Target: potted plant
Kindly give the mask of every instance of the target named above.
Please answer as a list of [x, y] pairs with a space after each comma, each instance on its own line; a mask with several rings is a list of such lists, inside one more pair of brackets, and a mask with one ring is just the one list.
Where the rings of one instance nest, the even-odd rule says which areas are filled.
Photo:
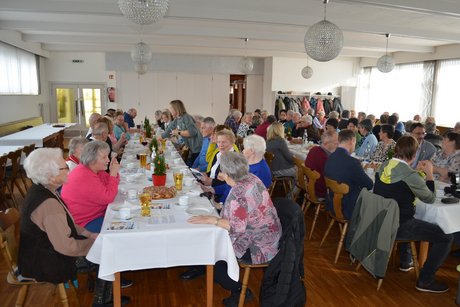
[[166, 182], [166, 164], [164, 156], [165, 155], [159, 154], [155, 156], [153, 165], [154, 169], [152, 177], [152, 181], [154, 186], [164, 186]]
[[150, 143], [149, 146], [149, 148], [153, 155], [154, 152], [155, 154], [158, 153], [158, 140], [155, 138], [153, 138]]
[[146, 116], [144, 122], [145, 137], [149, 138], [153, 137], [152, 136], [151, 126], [148, 118]]

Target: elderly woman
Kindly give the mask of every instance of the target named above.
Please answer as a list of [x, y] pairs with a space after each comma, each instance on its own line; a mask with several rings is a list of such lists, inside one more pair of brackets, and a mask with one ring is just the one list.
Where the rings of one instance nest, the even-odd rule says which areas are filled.
[[[85, 145], [81, 157], [81, 163], [70, 174], [67, 182], [63, 185], [61, 195], [74, 219], [77, 224], [93, 232], [99, 232], [101, 228], [106, 208], [116, 197], [118, 190], [119, 176], [118, 172], [120, 167], [116, 159], [109, 160], [109, 147], [105, 142], [99, 141], [92, 141]], [[105, 172], [109, 163], [110, 162], [109, 173]]]
[[266, 161], [265, 162], [264, 156], [266, 149], [266, 144], [265, 140], [261, 137], [257, 135], [250, 135], [245, 138], [243, 142], [244, 148], [242, 152], [248, 162], [249, 166], [249, 172], [257, 176], [264, 184], [267, 189], [269, 188], [272, 182], [272, 178], [270, 169]]
[[84, 145], [89, 141], [85, 138], [77, 137], [75, 137], [70, 140], [68, 147], [69, 147], [69, 155], [67, 159], [66, 158], [66, 163], [69, 167], [69, 172], [73, 170], [80, 162], [81, 155]]
[[[228, 230], [235, 251], [236, 257], [246, 262], [257, 264], [269, 262], [278, 252], [278, 242], [281, 236], [281, 225], [276, 210], [264, 185], [255, 175], [249, 173], [249, 169], [247, 161], [243, 155], [239, 153], [229, 152], [221, 157], [221, 175], [232, 188], [225, 203], [220, 217], [210, 216], [197, 216], [189, 219], [189, 223], [200, 224], [211, 224]], [[226, 306], [237, 306], [242, 284], [233, 280], [227, 275], [227, 262], [220, 261], [215, 264], [215, 280], [226, 289], [231, 291], [231, 296], [223, 300]], [[252, 296], [248, 290], [247, 298]]]
[[[105, 117], [101, 117], [98, 121], [98, 123], [105, 123], [107, 127], [108, 131], [107, 138], [104, 140], [103, 138], [99, 139], [102, 141], [106, 141], [109, 145], [109, 147], [111, 143], [111, 149], [118, 154], [122, 154], [123, 147], [126, 143], [126, 137], [123, 133], [118, 140], [114, 134], [114, 125], [112, 121]], [[98, 139], [96, 135], [93, 133], [94, 139]]]
[[394, 129], [392, 125], [386, 124], [380, 125], [379, 137], [381, 141], [377, 145], [376, 149], [371, 156], [372, 161], [380, 163], [385, 161], [389, 159], [389, 153], [393, 154], [396, 143], [393, 139]]
[[190, 149], [190, 157], [186, 160], [186, 165], [191, 166], [200, 152], [202, 143], [202, 136], [199, 130], [195, 125], [195, 121], [192, 116], [188, 114], [184, 105], [181, 100], [174, 100], [170, 102], [170, 107], [169, 109], [174, 119], [168, 126], [165, 131], [161, 134], [159, 138], [160, 140], [171, 136], [182, 137], [184, 141], [186, 146]]
[[460, 173], [460, 134], [453, 132], [448, 132], [443, 136], [442, 145], [442, 149], [436, 153], [432, 160], [433, 164], [433, 171], [440, 180], [445, 182], [449, 182], [448, 172]]
[[284, 139], [284, 128], [282, 124], [275, 122], [268, 128], [267, 137], [267, 151], [274, 154], [274, 158], [272, 162], [271, 169], [273, 176], [278, 177], [286, 176], [291, 177], [296, 177], [296, 168], [294, 163], [292, 154], [290, 152]]
[[249, 132], [251, 128], [250, 127], [252, 124], [252, 113], [250, 112], [246, 112], [244, 116], [242, 117], [241, 122], [238, 128], [237, 135], [237, 136], [245, 138], [248, 134], [248, 130]]
[[162, 130], [166, 130], [169, 126], [172, 120], [171, 115], [171, 113], [167, 110], [168, 111], [163, 111], [161, 116], [162, 124], [163, 122], [163, 127], [160, 126]]
[[373, 124], [371, 119], [365, 119], [359, 123], [358, 128], [359, 132], [362, 136], [361, 140], [357, 146], [356, 153], [357, 156], [365, 158], [370, 158], [375, 150], [378, 143], [377, 138], [372, 133]]

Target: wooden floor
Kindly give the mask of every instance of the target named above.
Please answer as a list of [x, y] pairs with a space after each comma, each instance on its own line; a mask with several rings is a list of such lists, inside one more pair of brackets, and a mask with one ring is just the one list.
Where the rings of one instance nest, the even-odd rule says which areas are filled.
[[[319, 241], [325, 229], [326, 220], [324, 216], [320, 216], [318, 226], [311, 241], [305, 240], [305, 254], [304, 258], [307, 294], [307, 305], [312, 306], [387, 306], [455, 306], [459, 274], [455, 269], [460, 262], [460, 258], [449, 257], [437, 274], [438, 278], [448, 283], [451, 290], [444, 294], [433, 294], [421, 293], [415, 289], [415, 272], [404, 273], [400, 271], [390, 263], [387, 275], [380, 291], [376, 291], [377, 282], [363, 269], [356, 273], [354, 266], [350, 265], [350, 261], [346, 252], [342, 253], [337, 265], [332, 264], [338, 237], [338, 228], [333, 230], [322, 248], [319, 248]], [[206, 297], [205, 278], [201, 277], [191, 281], [183, 281], [178, 277], [186, 268], [179, 267], [175, 268], [146, 270], [123, 273], [125, 277], [133, 280], [135, 284], [131, 287], [122, 290], [122, 294], [130, 296], [132, 300], [130, 306], [155, 306], [159, 307], [180, 306], [205, 306]], [[61, 306], [54, 286], [50, 285], [31, 287], [25, 306]], [[0, 256], [0, 307], [7, 307], [14, 306], [18, 288], [6, 284], [6, 266], [4, 260]], [[86, 275], [82, 275], [77, 278], [80, 286], [77, 290], [77, 296], [80, 306], [91, 306], [93, 295], [86, 290]], [[250, 287], [255, 294], [256, 298], [244, 305], [248, 307], [258, 306], [258, 299], [259, 289], [262, 273], [259, 269], [251, 272]], [[223, 306], [222, 299], [230, 294], [218, 285], [214, 286], [214, 306]], [[74, 292], [68, 290], [71, 306], [77, 306]], [[312, 210], [307, 215], [307, 228], [309, 229], [312, 215]], [[156, 255], [146, 255], [146, 257], [153, 257]]]

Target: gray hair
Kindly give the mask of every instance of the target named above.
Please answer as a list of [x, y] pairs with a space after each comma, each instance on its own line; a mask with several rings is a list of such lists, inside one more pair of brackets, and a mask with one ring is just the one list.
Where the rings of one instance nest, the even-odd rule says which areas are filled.
[[89, 141], [85, 138], [79, 137], [75, 137], [71, 139], [68, 146], [69, 148], [69, 155], [73, 155], [78, 147], [81, 146], [83, 146]]
[[312, 125], [313, 121], [312, 117], [309, 115], [305, 115], [304, 117], [304, 121], [305, 121], [307, 125]]
[[92, 134], [94, 136], [102, 136], [104, 132], [105, 133], [108, 133], [109, 131], [109, 129], [106, 123], [102, 122], [97, 122], [99, 123], [96, 123], [93, 129]]
[[80, 160], [83, 165], [88, 166], [92, 163], [96, 161], [98, 157], [98, 153], [101, 151], [106, 151], [108, 155], [110, 151], [109, 145], [105, 142], [99, 141], [91, 141], [84, 146], [81, 156]]
[[243, 143], [244, 148], [250, 149], [253, 150], [256, 155], [264, 156], [266, 149], [266, 143], [264, 138], [258, 135], [253, 134], [244, 138]]
[[247, 161], [243, 154], [235, 152], [229, 152], [221, 156], [220, 165], [221, 172], [225, 173], [232, 179], [237, 182], [241, 180], [249, 174], [249, 166]]
[[242, 113], [238, 110], [234, 110], [232, 113], [233, 118], [238, 119], [236, 118], [240, 118], [242, 117]]
[[427, 122], [426, 121], [425, 126], [426, 133], [435, 134], [436, 132], [436, 124], [432, 122]]
[[333, 118], [338, 119], [339, 117], [339, 113], [336, 111], [331, 111], [329, 114], [329, 118]]
[[202, 115], [193, 115], [193, 119], [197, 122], [199, 123], [203, 122], [204, 118]]
[[216, 123], [214, 119], [211, 117], [205, 117], [202, 121], [202, 123], [204, 123], [208, 125], [209, 126], [215, 127]]
[[294, 111], [293, 110], [289, 110], [288, 109], [287, 114], [292, 115], [294, 114]]
[[57, 176], [59, 173], [59, 169], [58, 160], [63, 157], [61, 148], [40, 148], [33, 151], [24, 161], [23, 165], [27, 175], [32, 181], [33, 183], [37, 184], [48, 185], [50, 177]]

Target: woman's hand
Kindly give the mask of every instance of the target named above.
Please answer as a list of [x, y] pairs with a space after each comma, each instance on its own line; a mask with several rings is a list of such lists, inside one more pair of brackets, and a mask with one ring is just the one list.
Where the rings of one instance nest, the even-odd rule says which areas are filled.
[[94, 240], [96, 240], [99, 234], [100, 233], [91, 233], [89, 237], [90, 238]]
[[420, 161], [417, 166], [417, 170], [423, 171], [426, 175], [427, 176], [426, 179], [429, 180], [433, 180], [433, 164], [428, 160], [423, 160], [425, 161]]
[[120, 166], [116, 158], [115, 157], [111, 160], [109, 168], [110, 174], [110, 175], [114, 177], [117, 177], [120, 167]]
[[190, 223], [195, 224], [211, 224], [215, 225], [216, 223], [220, 218], [213, 216], [194, 216], [188, 219], [189, 224]]
[[203, 174], [200, 179], [202, 181], [203, 185], [207, 186], [211, 186], [212, 182], [212, 179], [210, 177], [203, 173]]

